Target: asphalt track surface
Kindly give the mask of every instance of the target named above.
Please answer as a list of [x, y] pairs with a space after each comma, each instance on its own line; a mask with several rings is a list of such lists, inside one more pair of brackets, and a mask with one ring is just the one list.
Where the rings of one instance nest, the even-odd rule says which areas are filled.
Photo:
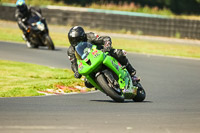
[[[194, 133], [200, 133], [200, 60], [176, 58], [128, 53], [128, 58], [137, 70], [137, 75], [141, 77], [142, 79], [141, 83], [146, 90], [147, 96], [144, 102], [138, 103], [129, 100], [123, 103], [114, 103], [111, 99], [100, 92], [57, 96], [30, 97], [8, 98], [0, 98], [0, 133], [38, 133], [42, 132], [49, 133], [114, 133]], [[0, 42], [0, 60], [11, 60], [15, 61], [26, 62], [60, 68], [70, 68], [70, 63], [68, 60], [66, 52], [67, 48], [58, 48], [54, 51], [50, 51], [44, 48], [40, 49], [28, 49], [25, 45], [14, 43]]]

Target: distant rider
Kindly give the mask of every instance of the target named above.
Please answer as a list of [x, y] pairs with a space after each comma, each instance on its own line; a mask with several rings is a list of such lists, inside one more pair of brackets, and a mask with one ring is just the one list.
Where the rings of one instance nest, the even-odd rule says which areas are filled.
[[77, 78], [81, 78], [82, 75], [78, 73], [78, 69], [77, 60], [75, 56], [75, 46], [78, 45], [79, 42], [89, 42], [97, 46], [97, 49], [103, 49], [103, 51], [108, 52], [113, 57], [118, 60], [120, 64], [124, 65], [133, 78], [136, 73], [136, 71], [129, 62], [126, 56], [126, 52], [124, 50], [118, 49], [113, 49], [111, 45], [112, 45], [112, 42], [110, 37], [108, 36], [100, 36], [92, 32], [86, 34], [83, 28], [79, 26], [75, 26], [70, 29], [68, 33], [68, 38], [71, 45], [68, 49], [67, 53], [70, 61], [71, 61], [71, 67], [74, 73], [74, 77]]
[[28, 7], [25, 2], [25, 0], [17, 0], [16, 5], [17, 8], [15, 12], [15, 17], [17, 21], [19, 27], [23, 32], [23, 39], [25, 40], [28, 47], [31, 47], [30, 41], [28, 35], [29, 37], [29, 33], [31, 29], [30, 28], [27, 23], [28, 19], [34, 16], [37, 16], [41, 18], [43, 23], [45, 24], [45, 28], [47, 29], [47, 34], [48, 32], [48, 30], [46, 22], [44, 18], [41, 14], [41, 9], [37, 10], [32, 7]]

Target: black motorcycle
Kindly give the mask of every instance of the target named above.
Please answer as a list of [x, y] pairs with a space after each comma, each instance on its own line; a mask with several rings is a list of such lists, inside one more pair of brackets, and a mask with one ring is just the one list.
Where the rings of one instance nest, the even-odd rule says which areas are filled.
[[29, 37], [28, 35], [30, 42], [31, 43], [26, 45], [29, 47], [34, 48], [38, 48], [40, 46], [47, 46], [49, 50], [54, 50], [55, 48], [54, 44], [51, 38], [48, 33], [48, 29], [45, 22], [44, 21], [46, 20], [42, 20], [39, 16], [35, 16], [28, 19], [30, 20], [26, 21], [28, 22], [29, 29], [28, 33], [29, 31]]

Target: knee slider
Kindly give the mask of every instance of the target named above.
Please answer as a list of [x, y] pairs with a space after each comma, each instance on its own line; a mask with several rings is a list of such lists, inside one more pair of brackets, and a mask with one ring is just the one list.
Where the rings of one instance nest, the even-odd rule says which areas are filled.
[[119, 58], [122, 57], [126, 57], [127, 54], [125, 50], [119, 49], [117, 49], [114, 51]]

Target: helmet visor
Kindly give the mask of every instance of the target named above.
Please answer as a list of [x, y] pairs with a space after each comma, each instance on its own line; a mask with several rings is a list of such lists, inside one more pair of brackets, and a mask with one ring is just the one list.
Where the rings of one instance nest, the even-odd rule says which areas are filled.
[[19, 12], [23, 12], [27, 11], [27, 7], [24, 3], [23, 5], [18, 5], [17, 8], [21, 11]]
[[81, 42], [85, 41], [84, 37], [82, 36], [78, 36], [80, 37], [75, 37], [70, 39], [70, 42], [72, 46], [76, 46]]

